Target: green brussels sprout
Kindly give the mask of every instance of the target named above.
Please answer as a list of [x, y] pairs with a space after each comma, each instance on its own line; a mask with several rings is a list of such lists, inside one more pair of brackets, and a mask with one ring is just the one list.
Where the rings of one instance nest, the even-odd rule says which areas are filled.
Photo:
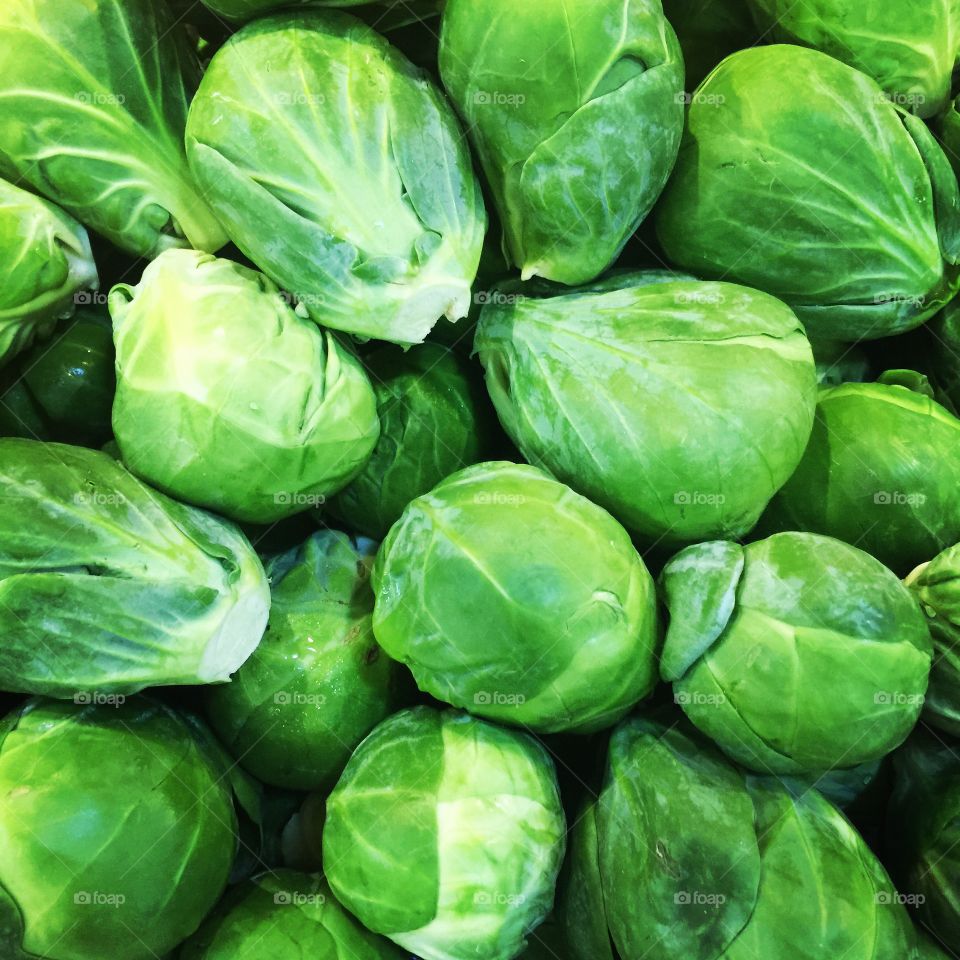
[[906, 897], [915, 907], [919, 919], [952, 951], [960, 951], [960, 848], [957, 832], [960, 821], [960, 761], [954, 744], [919, 727], [905, 747], [894, 756], [896, 783], [889, 810], [887, 837], [893, 873]]
[[925, 613], [933, 640], [934, 654], [929, 687], [925, 700], [924, 717], [929, 723], [955, 735], [960, 735], [960, 543], [941, 553], [934, 559], [921, 565], [911, 573], [906, 582], [919, 600]]
[[960, 46], [957, 36], [960, 20], [954, 0], [910, 0], [910, 4], [899, 4], [890, 0], [804, 0], [803, 4], [784, 0], [745, 0], [751, 8], [758, 28], [768, 40], [812, 47], [849, 64], [876, 80], [891, 102], [921, 117], [929, 117], [941, 111], [949, 98], [952, 75]]
[[503, 729], [466, 715], [421, 707], [396, 714], [376, 728], [354, 753], [328, 803], [323, 839], [325, 874], [337, 898], [371, 930], [387, 937], [426, 960], [510, 960], [522, 951], [526, 935], [549, 913], [565, 844], [565, 821], [551, 759], [542, 746], [524, 734]]
[[359, 533], [379, 540], [383, 539], [411, 500], [426, 493], [451, 473], [482, 460], [490, 444], [489, 403], [471, 362], [438, 345], [425, 344], [405, 353], [394, 347], [381, 348], [364, 361], [376, 393], [381, 432], [374, 454], [360, 473], [330, 504], [331, 512]]
[[757, 32], [746, 0], [663, 0], [664, 14], [675, 29], [683, 55], [687, 90], [694, 90], [719, 62], [730, 54], [757, 43]]
[[794, 774], [855, 766], [884, 756], [905, 740], [921, 711], [930, 671], [932, 648], [929, 632], [916, 600], [891, 571], [869, 555], [842, 542], [814, 534], [782, 533], [744, 547], [730, 542], [713, 542], [686, 548], [663, 569], [661, 585], [670, 620], [661, 658], [662, 679], [674, 684], [674, 698], [691, 720], [743, 766], [763, 772]]
[[98, 287], [98, 276], [86, 230], [71, 217], [51, 203], [0, 179], [0, 327], [0, 366], [30, 346], [36, 337], [45, 338], [52, 333], [57, 320], [72, 314], [77, 300]]
[[170, 250], [148, 265], [139, 286], [117, 285], [108, 298], [114, 323], [118, 384], [113, 416], [114, 431], [126, 465], [136, 474], [175, 497], [245, 521], [269, 523], [311, 508], [348, 483], [368, 460], [379, 435], [375, 394], [358, 360], [332, 336], [295, 312], [274, 284], [263, 275], [227, 260], [192, 251]]
[[276, 960], [366, 960], [407, 960], [408, 955], [388, 941], [365, 930], [336, 901], [322, 878], [289, 870], [277, 870], [259, 876], [231, 892], [205, 921], [199, 930], [180, 950], [177, 960], [263, 960], [264, 955]]
[[175, 947], [196, 929], [225, 886], [236, 847], [236, 819], [230, 793], [211, 754], [182, 717], [168, 707], [147, 699], [118, 700], [112, 705], [79, 705], [33, 699], [0, 723], [0, 783], [4, 799], [0, 809], [0, 927], [4, 958], [19, 960], [38, 957], [59, 960], [152, 960]]
[[270, 591], [260, 562], [241, 532], [216, 516], [179, 504], [143, 485], [107, 454], [84, 448], [5, 437], [0, 444], [0, 606], [4, 611], [4, 635], [0, 653], [0, 689], [62, 697], [134, 693], [148, 686], [223, 682], [245, 661], [261, 639], [267, 620]]
[[657, 0], [594, 0], [575, 14], [564, 0], [517, 5], [509, 0], [447, 0], [443, 14], [439, 61], [442, 80], [466, 123], [467, 130], [490, 184], [503, 227], [505, 253], [526, 279], [537, 276], [572, 285], [589, 282], [611, 265], [660, 195], [676, 159], [683, 127], [683, 64], [679, 46]]
[[421, 342], [442, 315], [453, 321], [466, 317], [486, 226], [482, 196], [455, 115], [433, 83], [365, 23], [337, 11], [293, 10], [253, 22], [234, 35], [214, 57], [191, 107], [187, 127], [187, 150], [191, 169], [213, 203], [231, 239], [261, 270], [296, 295], [316, 322], [362, 336], [408, 345]]
[[370, 544], [355, 543], [343, 534], [329, 531], [315, 534], [302, 547], [275, 558], [266, 568], [271, 585], [270, 621], [263, 641], [229, 684], [209, 688], [207, 701], [208, 715], [215, 731], [245, 769], [266, 783], [291, 789], [314, 790], [332, 787], [357, 743], [395, 708], [396, 665], [383, 655], [372, 636], [373, 595], [369, 585]]
[[890, 102], [875, 81], [827, 55], [800, 47], [777, 45], [739, 51], [717, 67], [694, 94], [676, 169], [658, 209], [657, 232], [669, 260], [701, 276], [743, 283], [778, 297], [793, 307], [812, 339], [852, 341], [890, 336], [917, 327], [953, 297], [958, 287], [960, 192], [946, 157], [925, 125]]
[[55, 331], [50, 340], [28, 349], [0, 378], [0, 435], [78, 443], [96, 447], [107, 441], [111, 435], [111, 413], [115, 390], [114, 351], [109, 317], [97, 310], [83, 307]]
[[192, 246], [213, 252], [227, 242], [222, 230], [188, 171], [183, 142], [188, 103], [199, 79], [199, 68], [185, 32], [176, 25], [165, 4], [154, 0], [7, 0], [0, 8], [0, 96], [6, 120], [0, 126], [0, 170], [8, 179], [26, 182], [126, 251], [151, 258], [170, 246]]
[[928, 326], [929, 338], [927, 344], [927, 351], [932, 363], [932, 371], [940, 392], [939, 400], [945, 406], [960, 410], [960, 301], [954, 300]]
[[787, 306], [764, 294], [729, 284], [700, 282], [656, 273], [614, 277], [596, 286], [559, 296], [539, 298], [502, 291], [482, 310], [476, 348], [486, 369], [488, 387], [503, 425], [524, 456], [607, 509], [644, 543], [684, 544], [710, 538], [743, 536], [754, 526], [768, 502], [799, 464], [812, 429], [816, 392], [814, 360], [802, 327]]
[[845, 818], [815, 790], [800, 792], [777, 780], [747, 776], [680, 727], [637, 717], [625, 723], [612, 737], [604, 785], [597, 801], [587, 807], [572, 829], [568, 862], [560, 889], [560, 904], [573, 960], [613, 960], [611, 940], [621, 960], [756, 960], [763, 958], [873, 960], [903, 960], [912, 948], [915, 932], [883, 868]]
[[656, 600], [652, 579], [624, 529], [609, 514], [534, 467], [496, 461], [477, 465], [456, 473], [408, 506], [380, 549], [373, 572], [375, 603], [373, 626], [377, 640], [389, 655], [408, 665], [421, 689], [438, 699], [487, 718], [548, 733], [562, 731], [591, 732], [616, 723], [636, 703], [649, 694], [655, 684]]
[[960, 421], [926, 395], [893, 383], [851, 383], [821, 391], [813, 434], [799, 467], [771, 504], [762, 526], [767, 530], [803, 530], [834, 536], [862, 548], [902, 575], [960, 539], [960, 427]]

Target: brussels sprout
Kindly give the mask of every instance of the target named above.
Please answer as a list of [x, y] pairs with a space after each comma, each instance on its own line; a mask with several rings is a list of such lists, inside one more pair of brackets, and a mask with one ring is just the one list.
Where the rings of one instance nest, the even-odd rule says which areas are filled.
[[813, 356], [800, 323], [787, 307], [767, 295], [729, 284], [703, 283], [654, 273], [615, 277], [591, 289], [541, 299], [502, 292], [482, 311], [476, 346], [487, 373], [487, 383], [504, 428], [526, 457], [606, 508], [645, 543], [683, 544], [713, 537], [739, 537], [751, 530], [770, 498], [790, 476], [802, 456], [812, 426], [816, 391]]
[[28, 347], [36, 337], [47, 337], [53, 332], [57, 319], [72, 314], [77, 297], [98, 286], [98, 277], [86, 230], [72, 218], [52, 204], [0, 179], [0, 366]]
[[851, 341], [889, 336], [917, 327], [953, 297], [958, 285], [958, 184], [943, 153], [924, 124], [892, 104], [873, 80], [829, 56], [799, 47], [781, 45], [744, 50], [726, 59], [694, 93], [676, 170], [658, 209], [657, 232], [669, 260], [699, 275], [744, 283], [777, 296], [793, 307], [812, 338]]
[[932, 652], [930, 634], [916, 601], [892, 573], [867, 554], [837, 540], [812, 534], [784, 533], [744, 547], [725, 541], [686, 548], [665, 566], [661, 583], [670, 619], [662, 655], [661, 675], [674, 685], [675, 700], [697, 726], [712, 737], [726, 753], [749, 769], [782, 774], [850, 767], [882, 757], [904, 741], [921, 711], [929, 676]]
[[564, 0], [517, 5], [509, 0], [447, 0], [442, 23], [439, 67], [445, 85], [460, 112], [493, 192], [504, 231], [504, 251], [525, 279], [538, 276], [573, 285], [588, 282], [605, 270], [615, 259], [661, 193], [675, 161], [683, 126], [683, 65], [679, 46], [657, 0], [596, 0], [574, 11]]
[[0, 383], [0, 435], [57, 440], [98, 447], [111, 436], [111, 411], [115, 392], [114, 353], [109, 317], [95, 309], [83, 308], [52, 335], [49, 341], [35, 345], [24, 353], [7, 371]]
[[928, 722], [956, 735], [960, 735], [960, 543], [939, 554], [935, 559], [920, 566], [905, 581], [918, 598], [927, 617], [935, 652], [931, 673], [929, 689], [926, 696], [924, 715]]
[[408, 955], [388, 941], [372, 934], [359, 925], [334, 899], [326, 883], [319, 877], [288, 870], [278, 870], [258, 877], [229, 894], [179, 952], [179, 960], [261, 960], [265, 955], [277, 960], [348, 960], [407, 960]]
[[545, 732], [598, 730], [613, 724], [649, 693], [655, 684], [656, 602], [652, 579], [624, 529], [609, 514], [532, 466], [487, 462], [460, 471], [409, 505], [381, 548], [373, 571], [375, 636], [388, 655], [408, 664], [422, 691], [484, 717]]
[[915, 939], [909, 919], [880, 864], [843, 816], [814, 790], [798, 794], [776, 780], [746, 776], [684, 730], [639, 718], [627, 722], [613, 735], [602, 793], [573, 827], [569, 862], [561, 888], [561, 904], [573, 960], [611, 960], [611, 939], [621, 960], [748, 960], [779, 957], [794, 960], [904, 960]]
[[914, 905], [920, 920], [951, 950], [960, 951], [960, 849], [956, 827], [960, 821], [960, 763], [955, 746], [919, 728], [894, 759], [897, 781], [890, 807], [888, 838], [894, 874], [905, 894]]
[[929, 339], [927, 345], [928, 352], [932, 361], [933, 372], [941, 394], [939, 398], [942, 404], [955, 410], [960, 409], [960, 301], [954, 300], [928, 326]]
[[9, 438], [0, 440], [0, 605], [4, 611], [4, 635], [0, 653], [0, 689], [63, 697], [133, 693], [148, 686], [207, 683], [227, 680], [257, 646], [267, 621], [269, 590], [260, 561], [238, 530], [215, 516], [177, 503], [147, 488], [106, 454], [83, 448]]
[[374, 392], [358, 361], [330, 335], [296, 313], [266, 277], [229, 261], [191, 251], [168, 251], [148, 266], [138, 287], [119, 285], [109, 294], [117, 355], [118, 385], [113, 417], [115, 435], [128, 468], [171, 495], [245, 521], [266, 523], [307, 510], [347, 484], [369, 459], [379, 433]]
[[382, 348], [367, 358], [366, 364], [376, 392], [381, 435], [372, 457], [358, 476], [332, 502], [331, 511], [359, 533], [382, 540], [411, 500], [426, 493], [451, 473], [483, 459], [491, 434], [486, 421], [492, 415], [483, 388], [470, 362], [435, 344], [425, 344], [405, 354], [395, 347]]
[[114, 705], [78, 705], [34, 699], [0, 723], [0, 783], [4, 799], [0, 807], [0, 927], [5, 957], [16, 960], [38, 957], [62, 960], [155, 960], [194, 931], [224, 888], [235, 849], [235, 817], [231, 797], [210, 754], [186, 722], [168, 707], [140, 697], [124, 703], [121, 696]]
[[746, 0], [663, 0], [663, 12], [676, 31], [683, 57], [687, 90], [694, 90], [714, 67], [728, 55], [757, 42], [757, 33]]
[[941, 111], [949, 97], [952, 73], [957, 59], [960, 8], [951, 0], [910, 0], [909, 5], [883, 0], [804, 0], [803, 4], [788, 0], [746, 0], [753, 12], [757, 25], [766, 38], [815, 48], [855, 67], [875, 79], [894, 104], [922, 117], [929, 117]]
[[199, 79], [199, 68], [185, 33], [174, 22], [165, 4], [152, 0], [7, 0], [0, 8], [0, 97], [6, 122], [0, 125], [0, 169], [9, 179], [22, 180], [72, 213], [78, 220], [133, 254], [150, 257], [171, 246], [192, 246], [213, 252], [227, 242], [221, 228], [189, 175], [182, 142], [188, 103]]
[[366, 545], [356, 544], [343, 534], [330, 531], [316, 534], [301, 547], [277, 558], [267, 565], [272, 600], [269, 625], [264, 639], [230, 684], [209, 688], [208, 713], [213, 727], [244, 768], [266, 783], [291, 789], [310, 790], [332, 787], [354, 748], [373, 727], [391, 713], [395, 703], [395, 666], [379, 649], [370, 630], [373, 598], [369, 583], [369, 568], [373, 559]]
[[441, 315], [455, 321], [467, 315], [486, 223], [482, 197], [455, 116], [433, 83], [367, 25], [340, 12], [306, 9], [272, 16], [252, 23], [235, 35], [214, 57], [192, 105], [187, 127], [187, 149], [192, 171], [213, 202], [231, 238], [244, 253], [279, 284], [299, 296], [312, 318], [325, 326], [406, 345], [421, 342]]
[[398, 713], [375, 729], [356, 751], [328, 802], [323, 840], [325, 873], [335, 894], [369, 929], [382, 934], [426, 960], [510, 960], [522, 950], [525, 936], [549, 913], [565, 843], [565, 823], [552, 762], [544, 749], [532, 739], [465, 715], [422, 707]]
[[960, 539], [960, 488], [956, 479], [960, 472], [960, 421], [929, 397], [899, 385], [851, 383], [821, 391], [812, 438], [797, 470], [772, 503], [762, 525], [769, 530], [804, 530], [830, 535], [859, 546], [902, 575]]

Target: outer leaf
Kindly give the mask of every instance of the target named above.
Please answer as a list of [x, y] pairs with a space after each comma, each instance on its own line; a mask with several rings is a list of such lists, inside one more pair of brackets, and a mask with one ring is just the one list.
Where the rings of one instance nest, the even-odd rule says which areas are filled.
[[657, 199], [674, 164], [683, 123], [682, 60], [674, 32], [663, 16], [659, 0], [595, 0], [587, 5], [555, 0], [518, 5], [502, 0], [448, 0], [444, 11], [440, 56], [442, 79], [462, 115], [493, 191], [504, 228], [504, 250], [526, 279], [537, 275], [572, 285], [591, 281], [610, 265]]
[[280, 285], [298, 295], [316, 322], [363, 336], [410, 344], [421, 342], [441, 315], [456, 320], [466, 316], [486, 224], [482, 198], [454, 115], [429, 79], [368, 26], [340, 12], [292, 11], [256, 21], [237, 33], [214, 57], [190, 110], [186, 144], [193, 172], [217, 207], [218, 214], [236, 245]]
[[200, 74], [185, 33], [174, 24], [165, 4], [159, 0], [9, 0], [0, 9], [0, 109], [6, 119], [0, 127], [0, 167], [10, 179], [23, 180], [71, 212], [77, 219], [131, 253], [151, 257], [168, 247], [189, 245], [212, 252], [227, 242], [223, 232], [189, 175], [182, 141], [188, 106]]
[[36, 336], [49, 337], [58, 319], [72, 315], [79, 294], [98, 287], [98, 276], [86, 231], [76, 221], [54, 205], [0, 179], [0, 365], [28, 347]]
[[0, 443], [0, 603], [6, 623], [0, 659], [0, 689], [67, 697], [133, 693], [147, 686], [223, 682], [244, 662], [262, 637], [270, 595], [262, 567], [248, 542], [232, 525], [204, 512], [180, 505], [144, 486], [109, 456], [89, 449], [5, 438]]

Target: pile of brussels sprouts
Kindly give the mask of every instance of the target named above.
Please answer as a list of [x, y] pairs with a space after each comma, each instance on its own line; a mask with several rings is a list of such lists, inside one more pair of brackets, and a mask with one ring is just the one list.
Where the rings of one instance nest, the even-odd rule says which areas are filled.
[[0, 4], [0, 960], [934, 960], [960, 956], [960, 295], [960, 4], [947, 0], [7, 0]]

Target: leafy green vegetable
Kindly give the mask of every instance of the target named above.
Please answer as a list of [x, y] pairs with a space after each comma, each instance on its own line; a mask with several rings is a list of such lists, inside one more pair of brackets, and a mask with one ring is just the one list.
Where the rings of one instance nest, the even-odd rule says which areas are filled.
[[335, 894], [370, 930], [383, 934], [426, 960], [509, 960], [520, 952], [526, 935], [551, 909], [554, 884], [564, 851], [565, 824], [551, 760], [545, 750], [532, 739], [465, 715], [422, 707], [398, 713], [375, 729], [356, 751], [328, 802], [324, 838], [324, 871]]
[[928, 396], [900, 385], [851, 383], [821, 391], [812, 437], [799, 467], [771, 504], [763, 526], [778, 530], [805, 530], [833, 536], [859, 546], [902, 575], [960, 539], [960, 487], [955, 480], [960, 473], [960, 421]]
[[804, 0], [803, 4], [783, 0], [745, 0], [752, 9], [758, 26], [765, 36], [781, 42], [810, 46], [850, 64], [876, 80], [893, 103], [922, 117], [928, 117], [940, 112], [949, 96], [952, 75], [960, 50], [960, 10], [952, 0], [911, 0], [907, 3], [884, 0]]
[[690, 719], [742, 765], [761, 772], [792, 774], [855, 766], [882, 757], [904, 741], [922, 709], [931, 663], [931, 640], [924, 619], [909, 591], [873, 557], [839, 541], [813, 534], [783, 533], [744, 547], [729, 543], [707, 543], [685, 549], [666, 565], [662, 575], [662, 592], [671, 617], [660, 662], [663, 679], [674, 684], [674, 696]]
[[960, 733], [960, 543], [949, 548], [930, 561], [919, 566], [905, 581], [918, 598], [927, 617], [935, 651], [929, 687], [926, 698], [924, 716], [927, 721], [951, 733]]
[[439, 67], [445, 85], [462, 116], [493, 193], [504, 231], [504, 251], [525, 279], [538, 276], [569, 284], [589, 283], [611, 264], [661, 193], [675, 161], [683, 124], [683, 63], [676, 37], [656, 0], [596, 0], [584, 6], [550, 1], [518, 5], [507, 0], [446, 0], [442, 26]]
[[609, 514], [532, 466], [487, 462], [456, 473], [408, 506], [382, 546], [373, 571], [375, 636], [386, 652], [409, 666], [421, 689], [439, 699], [484, 717], [545, 732], [569, 730], [588, 732], [612, 725], [651, 690], [655, 682], [656, 605], [653, 581], [625, 531]]
[[435, 344], [425, 344], [405, 353], [393, 347], [381, 348], [365, 360], [376, 393], [381, 432], [377, 446], [363, 470], [331, 503], [332, 512], [359, 533], [382, 540], [410, 501], [422, 495], [455, 471], [481, 460], [490, 445], [489, 402], [472, 363]]
[[178, 504], [144, 486], [108, 455], [83, 448], [18, 439], [0, 439], [0, 603], [6, 623], [0, 657], [0, 689], [65, 697], [134, 693], [148, 686], [223, 682], [245, 661], [260, 640], [267, 620], [269, 593], [263, 570], [250, 545], [233, 526], [208, 513]]
[[98, 287], [98, 276], [86, 231], [76, 221], [54, 205], [0, 179], [0, 329], [0, 366], [29, 347], [36, 337], [45, 338], [52, 333], [57, 320], [71, 315], [78, 299]]
[[177, 960], [261, 960], [266, 953], [274, 960], [300, 960], [308, 956], [316, 960], [404, 960], [408, 956], [391, 943], [368, 932], [337, 903], [325, 882], [319, 877], [288, 870], [280, 870], [258, 876], [229, 894], [180, 951]]
[[315, 534], [300, 548], [278, 557], [267, 566], [272, 598], [269, 624], [264, 639], [230, 684], [210, 687], [207, 702], [208, 714], [216, 732], [244, 768], [265, 782], [290, 789], [315, 790], [332, 787], [358, 742], [396, 707], [396, 666], [381, 652], [372, 635], [373, 595], [369, 586], [370, 544], [355, 543], [343, 534], [328, 531]]
[[614, 733], [602, 793], [574, 825], [569, 862], [560, 901], [574, 960], [607, 960], [612, 939], [621, 960], [752, 960], [762, 957], [789, 957], [793, 960], [822, 960], [825, 956], [867, 960], [902, 960], [913, 946], [914, 935], [907, 915], [881, 865], [845, 819], [816, 791], [794, 792], [778, 781], [746, 776], [682, 728], [635, 717]]
[[606, 508], [645, 543], [683, 544], [707, 538], [743, 536], [753, 527], [767, 503], [799, 463], [812, 426], [815, 397], [814, 361], [801, 325], [789, 309], [769, 296], [731, 284], [705, 283], [654, 273], [617, 276], [592, 288], [555, 296], [531, 297], [507, 287], [483, 309], [476, 345], [501, 422], [524, 456]]
[[917, 327], [953, 297], [958, 287], [958, 186], [944, 155], [923, 123], [899, 111], [872, 79], [826, 55], [796, 46], [779, 45], [742, 50], [724, 61], [694, 93], [676, 170], [658, 210], [657, 232], [670, 261], [701, 276], [744, 283], [781, 298], [794, 309], [812, 338], [838, 341], [882, 338]]
[[172, 495], [244, 521], [267, 523], [311, 508], [348, 483], [366, 463], [380, 434], [373, 390], [357, 359], [332, 336], [296, 313], [268, 278], [234, 263], [191, 251], [166, 251], [147, 268], [139, 286], [118, 285], [110, 294], [117, 353], [118, 386], [113, 418], [114, 430], [125, 462], [132, 471]]
[[364, 23], [339, 12], [306, 9], [269, 16], [242, 29], [215, 55], [191, 107], [186, 133], [190, 166], [236, 245], [276, 282], [300, 297], [311, 317], [324, 326], [407, 345], [421, 342], [442, 315], [453, 321], [466, 317], [486, 223], [482, 199], [455, 116], [431, 80]]
[[122, 697], [112, 705], [77, 705], [35, 699], [17, 710], [0, 723], [0, 777], [5, 801], [0, 805], [0, 947], [10, 960], [41, 957], [59, 960], [155, 960], [194, 931], [223, 890], [234, 854], [236, 820], [229, 792], [210, 753], [176, 711], [141, 697], [123, 703]]
[[960, 820], [960, 762], [953, 744], [920, 728], [911, 738], [904, 749], [895, 756], [897, 783], [890, 805], [890, 853], [901, 888], [915, 908], [920, 919], [939, 938], [950, 944], [960, 944], [960, 888], [960, 847], [957, 843], [957, 825]]
[[0, 9], [0, 107], [6, 120], [0, 126], [0, 169], [9, 180], [23, 180], [72, 213], [78, 220], [130, 252], [150, 258], [169, 246], [189, 245], [213, 252], [227, 241], [202, 191], [191, 181], [184, 153], [183, 136], [188, 104], [199, 79], [199, 68], [184, 32], [176, 26], [164, 3], [153, 0], [7, 0]]
[[0, 377], [0, 435], [78, 443], [95, 447], [107, 441], [111, 435], [111, 414], [115, 391], [114, 354], [110, 320], [105, 311], [83, 307], [53, 333], [50, 340], [36, 344], [19, 357]]

